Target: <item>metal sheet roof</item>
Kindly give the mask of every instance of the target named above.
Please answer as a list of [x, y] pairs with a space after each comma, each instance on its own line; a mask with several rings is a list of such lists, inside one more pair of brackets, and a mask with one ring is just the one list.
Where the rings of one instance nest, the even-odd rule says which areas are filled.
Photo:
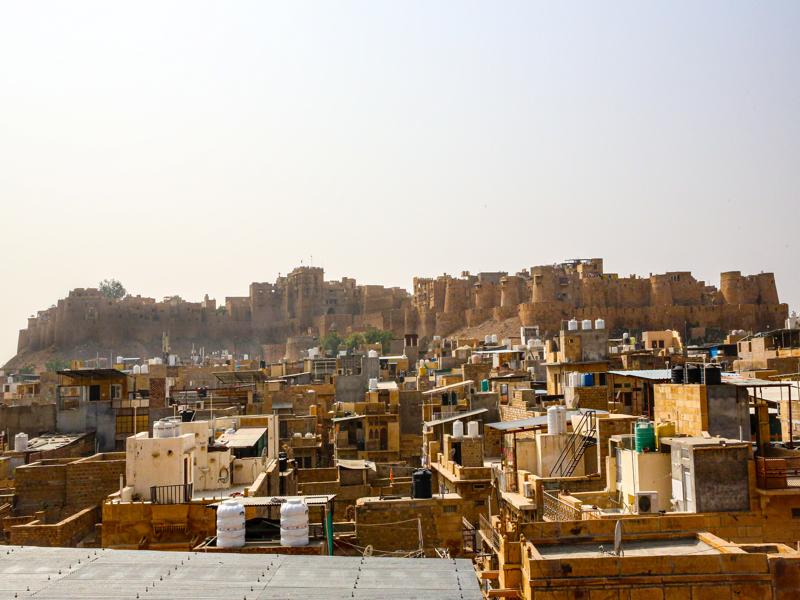
[[213, 374], [222, 384], [250, 384], [258, 382], [262, 382], [266, 380], [266, 376], [263, 371], [257, 370], [236, 370], [232, 371], [224, 371], [214, 372]]
[[334, 418], [333, 417], [332, 422], [337, 423], [349, 421], [353, 420], [362, 419], [366, 417], [366, 415], [351, 415], [347, 416]]
[[645, 370], [618, 370], [608, 371], [608, 374], [632, 377], [654, 381], [669, 381], [671, 378], [671, 369], [647, 369]]
[[241, 428], [231, 433], [223, 433], [216, 441], [222, 444], [229, 448], [244, 448], [254, 446], [262, 436], [266, 434], [267, 428]]
[[[284, 503], [289, 500], [296, 499], [300, 499], [309, 506], [324, 505], [332, 500], [337, 496], [334, 494], [326, 494], [322, 495], [294, 496], [260, 496], [236, 497], [235, 500], [244, 506], [276, 506]], [[216, 502], [207, 506], [216, 508], [223, 502]]]
[[57, 374], [77, 378], [123, 378], [128, 375], [122, 371], [111, 368], [83, 368], [73, 370], [69, 369], [57, 371]]
[[[510, 421], [504, 421], [486, 424], [486, 426], [499, 431], [509, 431], [527, 429], [533, 429], [539, 427], [547, 427], [547, 415]], [[590, 411], [584, 409], [567, 410], [567, 420], [571, 419], [573, 415], [583, 414]], [[607, 411], [598, 410], [594, 410], [595, 413], [602, 414], [607, 414]]]
[[423, 392], [423, 395], [430, 395], [467, 386], [471, 385], [475, 382], [472, 380], [466, 380], [464, 381], [458, 382], [444, 386], [439, 387]]
[[425, 422], [423, 425], [426, 427], [431, 427], [454, 421], [489, 412], [487, 408], [479, 409], [455, 414], [451, 416], [431, 421]]
[[372, 461], [356, 459], [351, 460], [349, 459], [337, 459], [337, 465], [342, 468], [352, 470], [376, 470], [376, 464]]
[[213, 552], [201, 553], [4, 546], [3, 559], [0, 563], [0, 598], [33, 598], [49, 600], [95, 599], [206, 600], [225, 598], [335, 600], [376, 598], [412, 600], [442, 600], [447, 599], [480, 600], [482, 596], [472, 563], [466, 559], [431, 559], [257, 554]]

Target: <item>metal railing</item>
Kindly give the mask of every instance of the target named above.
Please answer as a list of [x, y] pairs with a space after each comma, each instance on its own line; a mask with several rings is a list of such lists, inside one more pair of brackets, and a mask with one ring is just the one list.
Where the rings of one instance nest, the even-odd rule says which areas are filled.
[[499, 532], [495, 529], [487, 518], [483, 514], [479, 514], [479, 524], [480, 532], [484, 540], [486, 540], [495, 552], [499, 552], [501, 544], [500, 536]]
[[800, 457], [776, 457], [770, 458], [760, 457], [756, 457], [756, 464], [757, 486], [762, 489], [779, 489], [800, 488]]
[[193, 492], [193, 483], [183, 484], [157, 486], [151, 486], [150, 490], [151, 494], [151, 502], [154, 504], [176, 504], [187, 503], [192, 500]]
[[573, 521], [582, 520], [582, 514], [581, 510], [562, 500], [558, 496], [558, 491], [553, 492], [551, 491], [543, 490], [543, 519], [549, 521]]
[[477, 532], [475, 526], [471, 524], [469, 520], [465, 517], [462, 517], [462, 534], [463, 548], [465, 552], [474, 553], [478, 551], [477, 536]]

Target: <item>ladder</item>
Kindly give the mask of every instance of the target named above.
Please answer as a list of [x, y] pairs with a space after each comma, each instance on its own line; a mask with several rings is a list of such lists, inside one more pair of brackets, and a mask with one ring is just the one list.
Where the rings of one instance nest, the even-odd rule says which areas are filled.
[[597, 442], [595, 438], [596, 430], [596, 413], [592, 410], [586, 410], [581, 419], [555, 463], [551, 469], [550, 474], [551, 477], [570, 477], [574, 473], [575, 469], [586, 452], [587, 448], [596, 446]]

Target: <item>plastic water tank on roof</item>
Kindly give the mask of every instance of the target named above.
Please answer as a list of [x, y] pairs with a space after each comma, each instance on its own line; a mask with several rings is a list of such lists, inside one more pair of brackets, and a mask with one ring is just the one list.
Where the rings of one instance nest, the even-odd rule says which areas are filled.
[[304, 546], [308, 545], [308, 536], [309, 532], [308, 521], [308, 508], [301, 498], [290, 498], [281, 506], [280, 513], [280, 527], [281, 545], [291, 547]]
[[28, 445], [28, 434], [21, 432], [16, 434], [14, 440], [14, 448], [15, 452], [23, 452], [27, 451]]
[[604, 319], [600, 318], [599, 318], [595, 320], [595, 329], [597, 330], [601, 330], [605, 329], [605, 323]]
[[568, 331], [577, 331], [578, 329], [578, 323], [577, 319], [573, 318], [568, 321]]

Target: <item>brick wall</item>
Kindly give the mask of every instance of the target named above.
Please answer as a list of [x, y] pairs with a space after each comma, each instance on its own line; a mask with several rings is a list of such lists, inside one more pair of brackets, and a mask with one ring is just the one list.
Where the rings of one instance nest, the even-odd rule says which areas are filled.
[[44, 524], [39, 521], [32, 521], [26, 524], [17, 525], [9, 527], [9, 543], [15, 545], [45, 546], [54, 547], [65, 547], [74, 546], [92, 532], [99, 518], [99, 512], [97, 507], [89, 507], [72, 515], [61, 521], [51, 524]]
[[120, 475], [125, 476], [125, 453], [112, 453], [104, 455], [98, 455], [73, 462], [67, 465], [65, 496], [67, 508], [79, 509], [100, 503], [110, 494], [119, 489]]
[[15, 511], [17, 515], [32, 514], [37, 511], [45, 511], [48, 522], [60, 520], [75, 512], [99, 503], [110, 494], [119, 489], [119, 476], [125, 473], [125, 464], [124, 453], [97, 454], [83, 459], [50, 459], [19, 467], [16, 472], [16, 500]]
[[374, 549], [385, 551], [401, 550], [410, 552], [419, 548], [417, 518], [421, 519], [423, 543], [427, 556], [435, 556], [434, 547], [447, 547], [453, 557], [462, 553], [462, 516], [465, 511], [465, 500], [455, 494], [446, 494], [444, 498], [418, 499], [380, 500], [376, 498], [362, 498], [356, 505], [356, 532], [359, 546], [372, 545]]

